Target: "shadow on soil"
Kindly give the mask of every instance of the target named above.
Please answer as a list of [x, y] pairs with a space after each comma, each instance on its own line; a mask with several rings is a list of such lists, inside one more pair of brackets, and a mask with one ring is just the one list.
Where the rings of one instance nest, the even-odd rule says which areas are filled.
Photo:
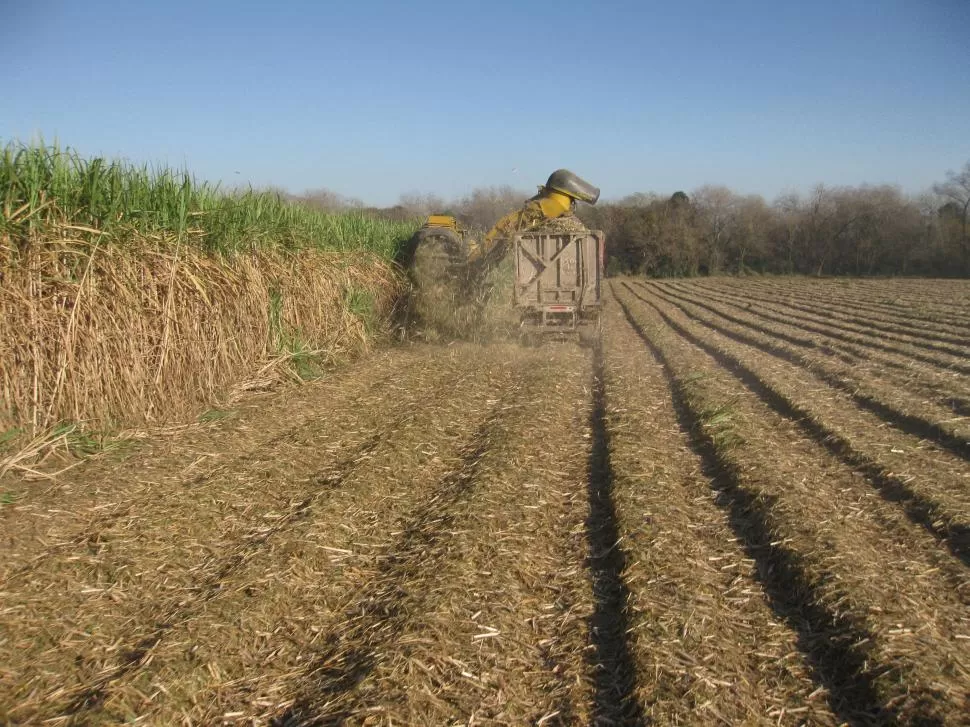
[[[945, 545], [952, 555], [966, 566], [970, 566], [970, 524], [955, 519], [937, 502], [919, 493], [898, 476], [886, 471], [883, 466], [855, 448], [850, 442], [821, 423], [810, 413], [765, 384], [756, 372], [744, 365], [740, 360], [726, 354], [688, 331], [674, 321], [653, 303], [626, 286], [633, 295], [656, 311], [672, 329], [688, 341], [707, 353], [778, 414], [794, 422], [812, 439], [847, 465], [864, 473], [872, 486], [886, 502], [899, 504], [910, 521], [921, 527]], [[932, 439], [925, 430], [912, 431], [888, 415], [891, 410], [879, 404], [886, 412], [884, 420], [906, 432], [925, 439]], [[748, 342], [738, 334], [725, 330], [692, 316], [681, 308], [688, 317], [741, 343]], [[777, 357], [765, 344], [750, 342], [755, 347]], [[815, 370], [816, 375], [829, 383], [825, 376]]]
[[[403, 632], [414, 606], [414, 590], [407, 585], [417, 572], [434, 566], [434, 550], [453, 528], [455, 517], [454, 508], [470, 495], [475, 486], [480, 460], [489, 448], [497, 419], [497, 406], [462, 449], [458, 466], [442, 478], [432, 494], [411, 516], [408, 524], [389, 549], [389, 555], [381, 561], [378, 577], [359, 593], [355, 604], [346, 614], [340, 629], [331, 633], [307, 670], [312, 680], [305, 693], [283, 714], [271, 721], [273, 727], [340, 725], [353, 718], [358, 705], [353, 693], [380, 663], [382, 650]], [[323, 707], [328, 713], [320, 714]]]
[[[849, 395], [858, 405], [902, 431], [918, 438], [930, 440], [958, 457], [970, 461], [970, 441], [948, 431], [937, 423], [925, 417], [901, 411], [859, 390], [854, 383], [816, 366], [783, 348], [766, 343], [695, 316], [676, 300], [683, 300], [730, 320], [734, 320], [750, 328], [751, 324], [718, 311], [715, 307], [693, 301], [682, 296], [673, 295], [669, 296], [651, 288], [650, 292], [674, 306], [690, 319], [741, 344], [752, 346], [767, 354], [809, 371], [830, 386]], [[651, 304], [626, 284], [631, 293], [646, 303]], [[970, 368], [954, 366], [949, 369], [970, 372]], [[953, 407], [952, 399], [946, 403]], [[669, 321], [666, 315], [660, 312], [663, 317]], [[779, 336], [774, 332], [769, 333], [773, 336]]]
[[595, 606], [589, 625], [593, 649], [588, 658], [594, 677], [595, 691], [594, 724], [628, 725], [634, 727], [646, 724], [642, 708], [635, 696], [636, 671], [629, 647], [626, 609], [629, 593], [622, 577], [625, 567], [625, 553], [616, 545], [619, 538], [616, 513], [611, 491], [613, 479], [609, 450], [609, 433], [605, 424], [606, 398], [601, 347], [597, 345], [594, 351], [593, 407], [590, 418], [592, 445], [589, 460], [588, 494], [590, 507], [586, 528], [590, 552], [588, 566], [591, 576]]
[[[269, 540], [309, 516], [316, 502], [343, 486], [344, 480], [360, 460], [375, 450], [382, 440], [383, 433], [379, 432], [364, 440], [334, 466], [315, 473], [312, 479], [316, 487], [313, 493], [291, 506], [273, 527], [243, 541], [242, 545], [225, 556], [213, 556], [217, 561], [210, 574], [194, 588], [194, 597], [177, 603], [172, 609], [157, 614], [151, 632], [126, 647], [119, 648], [120, 659], [116, 667], [101, 672], [94, 681], [80, 687], [61, 715], [77, 718], [85, 712], [100, 710], [104, 706], [107, 686], [146, 665], [151, 652], [171, 630], [188, 619], [207, 603], [223, 593], [224, 582], [243, 566], [254, 552], [264, 547]], [[202, 481], [201, 476], [190, 481], [197, 483]]]
[[[732, 465], [724, 460], [690, 408], [686, 393], [663, 354], [634, 319], [626, 305], [619, 302], [627, 320], [662, 367], [672, 393], [675, 410], [681, 428], [690, 434], [692, 447], [702, 460], [704, 473], [718, 492], [717, 504], [727, 511], [731, 527], [750, 558], [757, 563], [756, 575], [768, 598], [771, 608], [797, 635], [798, 646], [813, 670], [813, 679], [827, 690], [831, 710], [845, 723], [853, 726], [895, 724], [897, 716], [892, 709], [882, 705], [875, 686], [878, 666], [871, 669], [864, 644], [871, 643], [872, 635], [863, 625], [829, 610], [810, 574], [806, 572], [799, 555], [774, 539], [772, 524], [773, 501], [745, 488], [739, 481]], [[942, 724], [928, 716], [922, 725]]]

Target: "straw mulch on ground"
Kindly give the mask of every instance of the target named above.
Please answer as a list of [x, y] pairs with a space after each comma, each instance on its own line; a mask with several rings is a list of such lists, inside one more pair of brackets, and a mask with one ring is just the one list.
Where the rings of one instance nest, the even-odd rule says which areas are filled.
[[[797, 414], [799, 420], [811, 436], [822, 441], [852, 465], [870, 474], [883, 496], [902, 503], [908, 516], [930, 531], [966, 563], [970, 558], [966, 534], [970, 525], [970, 467], [958, 449], [941, 446], [938, 441], [890, 426], [907, 414], [905, 405], [896, 403], [901, 386], [894, 387], [880, 376], [869, 376], [869, 366], [846, 367], [844, 375], [860, 380], [858, 389], [831, 382], [830, 370], [806, 365], [797, 358], [787, 355], [781, 343], [746, 331], [741, 343], [725, 334], [734, 328], [718, 323], [717, 328], [692, 328], [722, 355], [741, 363], [758, 384]], [[859, 404], [860, 391], [870, 391], [873, 399], [885, 403], [885, 408], [863, 409]], [[948, 416], [951, 425], [959, 426], [963, 416]], [[935, 410], [924, 398], [925, 414]], [[913, 361], [913, 369], [920, 372], [925, 365]], [[707, 321], [707, 316], [693, 315], [692, 320]], [[954, 390], [960, 383], [954, 376]]]
[[[10, 630], [3, 641], [5, 672], [0, 682], [7, 719], [27, 722], [72, 715], [118, 722], [137, 714], [152, 723], [236, 721], [329, 713], [370, 714], [381, 703], [394, 715], [487, 715], [505, 724], [584, 713], [586, 623], [590, 597], [583, 564], [585, 450], [582, 424], [587, 356], [571, 347], [541, 353], [508, 346], [405, 349], [361, 366], [359, 377], [349, 371], [289, 394], [286, 406], [263, 406], [226, 423], [242, 446], [211, 433], [207, 441], [171, 443], [172, 452], [135, 453], [146, 470], [132, 477], [131, 463], [99, 461], [73, 471], [62, 490], [86, 492], [86, 476], [106, 483], [84, 506], [65, 513], [52, 492], [44, 508], [32, 508], [28, 497], [11, 514], [24, 524], [25, 537], [13, 539], [3, 604]], [[546, 454], [557, 449], [563, 453], [553, 463]], [[370, 677], [354, 688], [356, 672]], [[255, 430], [266, 417], [265, 436]]]
[[719, 484], [705, 476], [703, 460], [691, 450], [690, 434], [681, 429], [663, 371], [614, 303], [605, 310], [604, 338], [607, 417], [619, 533], [628, 566], [623, 576], [630, 591], [628, 627], [632, 633], [631, 647], [639, 672], [637, 691], [649, 719], [660, 724], [722, 723], [733, 724], [833, 725], [839, 722], [827, 705], [827, 693], [812, 680], [812, 666], [798, 644], [798, 633], [775, 614], [758, 581], [757, 565], [732, 531], [728, 516], [713, 501]]
[[[818, 360], [830, 364], [838, 363], [851, 365], [851, 371], [843, 368], [839, 373], [840, 378], [852, 373], [857, 381], [880, 382], [880, 388], [921, 394], [950, 412], [965, 415], [970, 414], [970, 380], [950, 368], [938, 366], [907, 356], [905, 352], [846, 342], [838, 338], [801, 329], [795, 320], [782, 323], [762, 317], [756, 309], [749, 308], [742, 298], [710, 298], [693, 288], [678, 286], [678, 290], [692, 293], [680, 301], [715, 303], [710, 308], [695, 315], [779, 351], [794, 360], [806, 355], [825, 357]], [[891, 338], [882, 332], [875, 331], [877, 338]], [[797, 350], [786, 352], [787, 346], [794, 346]], [[963, 332], [970, 338], [970, 325]], [[708, 317], [707, 311], [716, 312], [716, 316]]]
[[561, 347], [541, 354], [506, 348], [509, 366], [526, 374], [514, 386], [496, 390], [487, 419], [465, 447], [460, 465], [444, 476], [418, 505], [387, 549], [373, 577], [355, 594], [300, 681], [300, 696], [290, 710], [277, 718], [283, 724], [350, 722], [373, 724], [571, 724], [589, 722], [590, 692], [586, 671], [586, 621], [591, 611], [591, 596], [583, 568], [586, 458], [583, 434], [584, 385], [588, 380], [588, 363], [578, 349]]
[[[736, 508], [742, 536], [769, 539], [778, 544], [761, 555], [774, 554], [775, 563], [762, 565], [788, 574], [786, 584], [799, 590], [814, 633], [824, 641], [806, 643], [831, 681], [836, 704], [850, 713], [910, 723], [925, 720], [949, 720], [961, 713], [968, 693], [970, 644], [951, 637], [967, 630], [966, 575], [961, 565], [939, 549], [934, 538], [891, 503], [880, 500], [852, 467], [800, 432], [796, 423], [772, 411], [754, 390], [749, 390], [712, 359], [676, 334], [690, 330], [701, 339], [706, 335], [659, 298], [647, 297], [646, 302], [625, 291], [619, 296], [665, 359], [697, 427], [701, 427], [716, 464], [728, 479], [727, 493]], [[665, 327], [657, 309], [670, 318]]]
[[[898, 419], [922, 424], [928, 433], [936, 431], [938, 437], [956, 442], [970, 442], [970, 424], [961, 418], [953, 418], [953, 397], [968, 391], [957, 376], [961, 367], [970, 373], [970, 346], [956, 359], [961, 366], [954, 368], [954, 362], [933, 365], [926, 363], [926, 356], [916, 353], [921, 359], [910, 359], [910, 366], [899, 366], [908, 374], [902, 378], [881, 360], [866, 365], [867, 351], [880, 351], [867, 345], [852, 344], [849, 353], [832, 356], [826, 344], [803, 339], [806, 333], [794, 319], [790, 324], [775, 324], [768, 328], [745, 311], [740, 313], [730, 307], [724, 310], [722, 304], [674, 291], [665, 284], [648, 286], [651, 290], [698, 320], [727, 334], [742, 339], [813, 371], [828, 383], [852, 394], [864, 405], [868, 404], [895, 414]], [[915, 380], [927, 375], [936, 381], [935, 391], [928, 396]], [[891, 360], [905, 359], [905, 353], [890, 353]], [[970, 459], [970, 443], [963, 446]]]
[[[808, 295], [796, 286], [782, 286], [775, 282], [753, 282], [742, 287], [724, 280], [715, 280], [708, 286], [703, 286], [700, 290], [736, 303], [744, 303], [756, 309], [770, 306], [776, 310], [790, 310], [824, 316], [828, 322], [845, 322], [857, 330], [879, 336], [884, 333], [901, 334], [919, 340], [960, 345], [968, 345], [967, 321], [960, 325], [952, 320], [935, 320], [936, 316], [930, 312], [919, 313], [914, 307], [900, 305], [886, 306], [859, 296], [847, 295], [845, 291], [830, 290], [822, 300], [813, 295]], [[886, 294], [892, 295], [892, 281], [886, 281]], [[926, 282], [925, 288], [934, 287], [934, 282]], [[699, 293], [697, 288], [686, 288]]]
[[245, 393], [204, 421], [174, 427], [38, 480], [6, 472], [0, 506], [4, 556], [0, 564], [0, 724], [356, 724], [389, 725], [748, 724], [754, 725], [961, 724], [970, 690], [967, 560], [959, 541], [968, 469], [961, 457], [899, 428], [804, 366], [701, 323], [707, 315], [660, 289], [618, 283], [608, 287], [603, 341], [591, 351], [568, 343], [410, 343], [383, 349], [299, 387]]

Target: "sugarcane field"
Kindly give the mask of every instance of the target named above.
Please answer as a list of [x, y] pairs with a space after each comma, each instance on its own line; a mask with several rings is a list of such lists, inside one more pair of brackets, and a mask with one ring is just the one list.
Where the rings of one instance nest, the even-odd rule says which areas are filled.
[[0, 457], [0, 727], [970, 727], [970, 26], [968, 0], [593, 2], [299, 2], [54, 0], [4, 3], [0, 21]]
[[970, 286], [966, 282], [716, 278], [673, 281], [618, 276], [605, 280], [601, 338], [591, 347], [555, 339], [538, 346], [512, 341], [389, 344], [328, 375], [280, 393], [247, 393], [226, 416], [156, 435], [133, 450], [110, 451], [59, 474], [31, 469], [5, 481], [0, 703], [8, 723], [65, 724], [689, 724], [958, 724], [966, 718], [970, 640], [967, 575], [970, 513]]

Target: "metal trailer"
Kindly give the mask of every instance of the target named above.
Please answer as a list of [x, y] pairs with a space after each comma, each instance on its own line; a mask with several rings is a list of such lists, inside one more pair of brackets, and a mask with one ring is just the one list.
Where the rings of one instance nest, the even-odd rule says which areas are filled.
[[523, 335], [544, 334], [577, 335], [582, 339], [590, 339], [598, 334], [601, 303], [601, 283], [605, 267], [605, 234], [601, 231], [544, 231], [540, 229], [514, 235], [513, 244], [515, 267], [514, 305], [520, 311]]

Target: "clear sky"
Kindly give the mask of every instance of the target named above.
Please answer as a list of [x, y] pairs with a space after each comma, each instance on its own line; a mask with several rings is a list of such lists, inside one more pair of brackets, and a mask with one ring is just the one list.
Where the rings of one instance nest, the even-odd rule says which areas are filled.
[[712, 182], [771, 198], [782, 191], [805, 191], [814, 184], [892, 183], [918, 193], [970, 159], [970, 0], [713, 0], [513, 2], [343, 0], [335, 2], [0, 0], [0, 142], [42, 136], [83, 152], [186, 167], [200, 177], [229, 184], [277, 185], [293, 191], [322, 187], [378, 205], [392, 204], [401, 192], [422, 191], [455, 197], [479, 186], [505, 184], [529, 190], [557, 167], [569, 167], [602, 188], [605, 199], [640, 191], [670, 192]]

